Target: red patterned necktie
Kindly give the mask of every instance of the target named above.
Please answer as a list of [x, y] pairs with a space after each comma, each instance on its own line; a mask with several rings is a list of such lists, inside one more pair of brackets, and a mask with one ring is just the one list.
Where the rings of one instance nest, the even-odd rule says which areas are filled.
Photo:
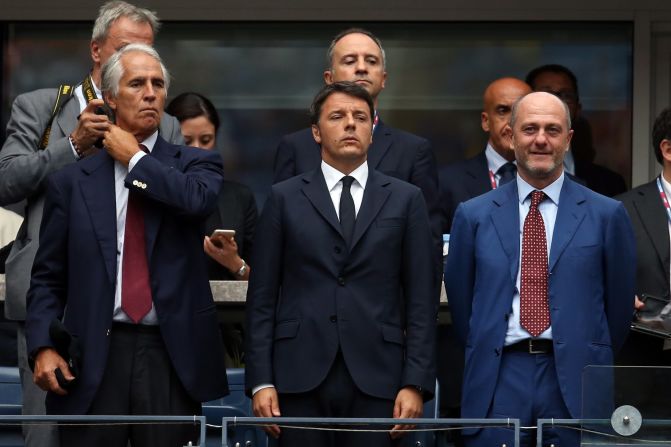
[[544, 192], [536, 190], [531, 193], [531, 203], [529, 211], [525, 219], [523, 229], [521, 280], [520, 303], [520, 323], [533, 337], [537, 337], [550, 326], [550, 317], [548, 303], [548, 263], [546, 234], [543, 220], [537, 206], [547, 197]]
[[[150, 311], [152, 306], [151, 291], [149, 280], [149, 273], [146, 252], [144, 218], [142, 206], [142, 197], [133, 190], [129, 190], [126, 217], [123, 252], [122, 281], [121, 308], [134, 323], [139, 323], [146, 314]], [[142, 151], [147, 152], [147, 148], [140, 144]]]

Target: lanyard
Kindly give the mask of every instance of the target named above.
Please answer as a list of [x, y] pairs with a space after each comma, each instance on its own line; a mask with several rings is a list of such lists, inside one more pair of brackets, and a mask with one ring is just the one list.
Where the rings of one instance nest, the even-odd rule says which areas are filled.
[[490, 169], [489, 172], [489, 176], [492, 189], [497, 189], [497, 185], [495, 177], [495, 175]]
[[373, 134], [378, 124], [379, 118], [379, 117], [376, 110], [375, 113], [372, 130]]
[[662, 185], [661, 178], [661, 174], [660, 177], [658, 177], [656, 181], [661, 200], [662, 200], [664, 206], [666, 211], [669, 222], [671, 222], [671, 207], [668, 200], [665, 192]]
[[89, 73], [82, 82], [82, 90], [84, 98], [87, 104], [92, 100], [97, 98], [91, 77]]

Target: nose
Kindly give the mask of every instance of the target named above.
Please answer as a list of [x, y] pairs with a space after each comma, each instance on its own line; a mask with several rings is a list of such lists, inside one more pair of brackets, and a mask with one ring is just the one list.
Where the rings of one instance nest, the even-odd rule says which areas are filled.
[[364, 57], [359, 57], [358, 59], [357, 57], [356, 68], [356, 72], [359, 73], [365, 73], [367, 72], [367, 68]]
[[545, 145], [547, 142], [547, 136], [544, 130], [542, 128], [538, 133], [535, 139], [535, 143], [538, 145]]
[[156, 96], [156, 92], [155, 88], [151, 82], [147, 82], [145, 86], [145, 90], [144, 95], [145, 99], [154, 99]]
[[345, 128], [348, 129], [354, 129], [355, 127], [355, 120], [353, 115], [351, 112], [347, 114], [345, 122]]

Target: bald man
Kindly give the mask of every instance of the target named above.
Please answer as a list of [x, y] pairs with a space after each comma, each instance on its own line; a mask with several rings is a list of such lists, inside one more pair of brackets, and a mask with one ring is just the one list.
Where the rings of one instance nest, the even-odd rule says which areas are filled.
[[[636, 262], [633, 230], [623, 205], [575, 182], [565, 175], [563, 161], [573, 135], [568, 107], [559, 98], [547, 92], [535, 92], [524, 96], [513, 105], [509, 125], [503, 130], [510, 138], [517, 162], [517, 179], [460, 205], [455, 213], [444, 277], [455, 329], [465, 348], [465, 368], [462, 407], [462, 418], [519, 418], [522, 426], [535, 426], [538, 418], [580, 418], [582, 414], [582, 372], [587, 365], [608, 366], [626, 338], [631, 320]], [[465, 429], [466, 446], [513, 445], [513, 430], [508, 428]], [[579, 446], [580, 434], [573, 430], [552, 428], [544, 434], [545, 445]], [[535, 445], [535, 430], [523, 430], [520, 440], [522, 446]]]
[[450, 165], [442, 170], [440, 174], [441, 203], [443, 208], [445, 226], [443, 233], [449, 233], [455, 209], [462, 202], [496, 188], [501, 184], [513, 179], [516, 169], [514, 162], [514, 153], [510, 148], [510, 138], [502, 132], [509, 120], [512, 104], [518, 99], [532, 90], [523, 80], [505, 76], [490, 83], [483, 94], [483, 110], [481, 114], [481, 124], [483, 131], [487, 132], [489, 136], [486, 149], [473, 157]]

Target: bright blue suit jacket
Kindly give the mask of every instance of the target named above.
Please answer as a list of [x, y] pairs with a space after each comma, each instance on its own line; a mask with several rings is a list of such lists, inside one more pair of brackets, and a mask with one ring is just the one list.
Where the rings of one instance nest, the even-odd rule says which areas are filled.
[[[67, 396], [47, 395], [47, 410], [56, 414], [82, 414], [86, 412], [100, 384], [107, 360], [112, 322], [117, 269], [117, 234], [113, 160], [105, 150], [68, 166], [50, 176], [46, 189], [46, 199], [40, 235], [40, 242], [28, 296], [26, 335], [29, 352], [52, 345], [49, 335], [49, 327], [53, 319], [62, 318], [69, 331], [81, 341], [82, 363], [78, 384]], [[125, 179], [125, 186], [143, 196], [146, 245], [153, 301], [166, 348], [179, 378], [192, 398], [198, 401], [214, 399], [227, 393], [227, 386], [223, 347], [217, 324], [216, 311], [208, 282], [205, 256], [202, 250], [202, 222], [214, 208], [223, 177], [221, 158], [216, 153], [167, 143], [159, 136], [151, 154], [141, 158]]]
[[[593, 192], [566, 177], [561, 191], [549, 258], [549, 301], [557, 378], [566, 405], [572, 416], [577, 418], [581, 415], [582, 373], [586, 365], [611, 365], [614, 353], [621, 347], [627, 335], [632, 318], [635, 274], [635, 246], [631, 224], [622, 204]], [[517, 181], [460, 204], [455, 214], [445, 272], [445, 284], [454, 324], [466, 347], [466, 360], [461, 417], [474, 418], [485, 417], [495, 390], [520, 259], [520, 226]]]
[[274, 185], [257, 227], [247, 299], [246, 364], [246, 391], [262, 384], [274, 384], [279, 393], [301, 393], [313, 390], [325, 379], [340, 349], [355, 384], [367, 395], [393, 400], [401, 387], [414, 384], [425, 390], [425, 397], [432, 396], [435, 385], [435, 332], [438, 298], [434, 292], [431, 235], [425, 203], [418, 188], [370, 169], [360, 209], [357, 215], [352, 247], [346, 246], [336, 212], [321, 170], [321, 168]]

